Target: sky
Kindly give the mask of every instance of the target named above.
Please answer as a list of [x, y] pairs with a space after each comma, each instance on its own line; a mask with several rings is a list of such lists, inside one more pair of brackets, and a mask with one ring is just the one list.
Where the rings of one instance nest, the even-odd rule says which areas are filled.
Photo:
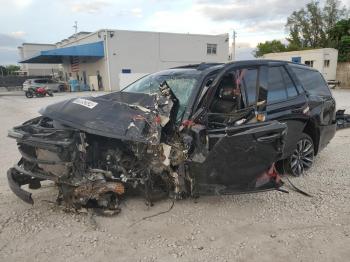
[[[118, 29], [186, 33], [213, 34], [230, 33], [231, 39], [233, 30], [237, 32], [236, 59], [253, 59], [252, 52], [258, 43], [274, 39], [284, 39], [287, 33], [284, 26], [287, 18], [293, 11], [302, 8], [309, 0], [176, 0], [41, 0], [0, 0], [0, 64], [14, 64], [19, 60], [17, 47], [24, 42], [47, 43], [55, 43], [74, 34], [74, 21], [78, 21], [78, 31], [87, 31], [91, 32], [101, 29]], [[342, 0], [343, 4], [350, 8], [350, 0]]]

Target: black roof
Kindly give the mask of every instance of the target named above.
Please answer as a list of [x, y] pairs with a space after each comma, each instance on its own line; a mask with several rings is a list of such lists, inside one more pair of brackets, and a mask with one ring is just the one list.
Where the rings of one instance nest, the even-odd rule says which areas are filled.
[[195, 69], [201, 71], [203, 71], [209, 68], [214, 67], [218, 67], [221, 65], [222, 67], [230, 65], [245, 66], [267, 65], [280, 65], [287, 64], [311, 70], [316, 70], [304, 64], [301, 64], [295, 63], [288, 61], [279, 60], [263, 59], [259, 59], [257, 60], [244, 60], [236, 61], [225, 63], [208, 63], [192, 64], [170, 68], [173, 69]]

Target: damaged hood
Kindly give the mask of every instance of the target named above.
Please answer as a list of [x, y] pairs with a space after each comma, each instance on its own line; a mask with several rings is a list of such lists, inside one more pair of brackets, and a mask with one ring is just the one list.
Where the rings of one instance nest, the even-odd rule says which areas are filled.
[[116, 92], [110, 94], [94, 97], [74, 98], [50, 105], [40, 110], [39, 113], [58, 122], [58, 123], [84, 131], [88, 133], [125, 140], [154, 144], [160, 144], [161, 131], [162, 127], [168, 123], [173, 103], [171, 99], [157, 94], [151, 94], [120, 92]]

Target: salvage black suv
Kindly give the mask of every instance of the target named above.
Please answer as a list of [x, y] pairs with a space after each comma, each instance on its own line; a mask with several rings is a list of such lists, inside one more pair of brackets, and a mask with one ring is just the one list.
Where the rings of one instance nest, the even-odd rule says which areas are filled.
[[75, 98], [48, 106], [40, 111], [41, 115], [9, 131], [9, 136], [16, 139], [22, 157], [18, 164], [8, 170], [9, 184], [14, 193], [28, 203], [34, 203], [30, 193], [20, 187], [27, 184], [32, 189], [39, 189], [43, 180], [53, 180], [59, 188], [58, 200], [76, 208], [83, 207], [92, 207], [113, 212], [118, 210], [119, 200], [128, 192], [142, 193], [149, 202], [162, 197], [180, 198], [205, 194], [231, 194], [279, 189], [283, 183], [276, 170], [275, 163], [291, 174], [299, 175], [312, 166], [314, 157], [335, 135], [335, 102], [325, 81], [319, 72], [306, 66], [278, 61], [263, 60], [259, 61], [244, 61], [225, 64], [200, 64], [171, 69], [148, 75], [133, 83], [121, 91], [95, 97]]

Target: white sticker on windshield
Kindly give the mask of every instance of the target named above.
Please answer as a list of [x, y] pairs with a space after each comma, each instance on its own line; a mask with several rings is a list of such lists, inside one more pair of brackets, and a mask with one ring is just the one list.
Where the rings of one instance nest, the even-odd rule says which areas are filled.
[[95, 107], [95, 106], [99, 104], [97, 103], [86, 99], [80, 98], [78, 98], [74, 100], [73, 103], [78, 104], [91, 109]]

